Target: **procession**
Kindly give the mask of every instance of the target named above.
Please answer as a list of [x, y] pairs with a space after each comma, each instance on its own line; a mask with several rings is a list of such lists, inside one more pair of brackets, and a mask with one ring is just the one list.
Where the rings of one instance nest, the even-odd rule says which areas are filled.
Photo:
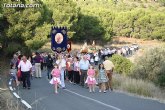
[[[125, 48], [121, 48], [117, 50], [116, 48], [111, 48], [96, 49], [95, 43], [94, 40], [92, 45], [93, 46], [88, 46], [86, 41], [80, 50], [71, 50], [71, 47], [67, 49], [70, 51], [58, 53], [57, 52], [51, 53], [42, 52], [42, 53], [37, 52], [33, 52], [32, 51], [31, 56], [22, 55], [20, 51], [15, 53], [12, 58], [10, 64], [11, 68], [10, 73], [12, 77], [15, 84], [15, 88], [22, 85], [23, 89], [31, 89], [32, 85], [30, 80], [34, 80], [42, 78], [43, 74], [46, 74], [47, 78], [48, 79], [50, 84], [54, 85], [54, 93], [56, 94], [58, 93], [58, 89], [64, 89], [68, 87], [64, 84], [66, 83], [70, 83], [74, 85], [78, 85], [84, 88], [90, 89], [89, 90], [89, 92], [101, 92], [105, 93], [108, 91], [113, 91], [113, 87], [112, 82], [113, 71], [115, 67], [113, 63], [110, 59], [114, 54], [118, 54], [123, 56], [127, 56], [138, 50], [138, 47], [134, 47], [133, 49], [130, 49], [131, 47], [129, 49], [125, 49], [125, 51], [121, 51]], [[99, 87], [98, 91], [94, 90]], [[92, 48], [91, 47], [95, 49], [91, 50], [90, 49]]]
[[0, 0], [0, 87], [0, 110], [165, 110], [165, 23], [165, 0]]

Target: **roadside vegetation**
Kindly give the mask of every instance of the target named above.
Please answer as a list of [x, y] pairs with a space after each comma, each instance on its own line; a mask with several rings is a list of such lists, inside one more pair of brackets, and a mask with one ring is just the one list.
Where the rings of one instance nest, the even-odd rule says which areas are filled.
[[146, 98], [148, 98], [160, 101], [161, 102], [165, 103], [165, 90], [160, 88], [153, 83], [152, 82], [140, 79], [130, 78], [132, 77], [125, 76], [118, 74], [114, 74], [113, 77], [113, 85], [116, 91], [122, 92], [126, 92], [125, 93], [141, 97]]
[[119, 90], [125, 91], [130, 93], [134, 93], [138, 95], [141, 95], [147, 97], [155, 98], [157, 99], [165, 102], [165, 58], [164, 59], [165, 51], [164, 46], [162, 47], [156, 47], [149, 49], [144, 52], [142, 56], [135, 58], [136, 59], [133, 63], [126, 58], [118, 55], [114, 55], [110, 60], [115, 63], [114, 78], [113, 83], [116, 89]]

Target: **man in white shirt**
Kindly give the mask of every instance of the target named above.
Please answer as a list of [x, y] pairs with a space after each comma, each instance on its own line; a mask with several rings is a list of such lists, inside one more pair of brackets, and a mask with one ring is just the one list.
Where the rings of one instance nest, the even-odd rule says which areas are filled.
[[79, 63], [80, 73], [80, 84], [83, 88], [84, 87], [86, 78], [87, 78], [87, 71], [89, 67], [90, 64], [88, 60], [87, 61], [87, 57], [85, 54], [82, 59], [81, 59]]
[[20, 62], [18, 66], [18, 70], [19, 68], [22, 74], [23, 88], [29, 87], [28, 88], [29, 90], [31, 85], [30, 81], [30, 77], [32, 66], [31, 62], [29, 60], [28, 61], [26, 56], [25, 56], [23, 56], [21, 61]]

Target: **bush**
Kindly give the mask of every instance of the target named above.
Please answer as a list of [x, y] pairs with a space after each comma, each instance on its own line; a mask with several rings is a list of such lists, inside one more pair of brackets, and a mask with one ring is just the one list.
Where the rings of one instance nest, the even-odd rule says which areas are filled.
[[127, 75], [129, 75], [130, 71], [131, 73], [131, 68], [133, 64], [134, 63], [130, 63], [132, 62], [128, 59], [122, 56], [118, 55], [113, 55], [111, 59], [110, 60], [114, 63], [115, 67], [114, 71], [117, 73]]
[[145, 52], [143, 56], [137, 59], [137, 60], [133, 68], [131, 74], [132, 72], [131, 76], [133, 76], [135, 78], [140, 78], [142, 79], [151, 81], [158, 85], [162, 87], [165, 87], [165, 56], [164, 58], [165, 53], [165, 49], [162, 47], [157, 47], [152, 49], [151, 49]]

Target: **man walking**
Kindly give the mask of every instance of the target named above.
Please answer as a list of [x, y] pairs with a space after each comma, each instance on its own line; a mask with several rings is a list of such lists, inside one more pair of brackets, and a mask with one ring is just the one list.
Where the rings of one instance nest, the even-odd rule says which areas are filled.
[[80, 67], [79, 65], [80, 69], [80, 84], [83, 88], [84, 87], [86, 78], [87, 78], [87, 71], [89, 67], [90, 64], [88, 60], [87, 61], [87, 57], [85, 54], [82, 59], [81, 59], [79, 63]]
[[21, 61], [20, 62], [18, 66], [18, 70], [19, 68], [22, 74], [23, 88], [29, 87], [28, 88], [29, 90], [31, 85], [30, 81], [30, 77], [32, 66], [31, 62], [29, 60], [28, 61], [26, 56], [25, 56], [23, 56]]
[[41, 65], [42, 59], [39, 53], [37, 52], [36, 51], [36, 55], [34, 59], [35, 63], [35, 69], [36, 73], [35, 71], [36, 75], [35, 77], [37, 78], [41, 78], [42, 77], [41, 72]]
[[50, 54], [49, 54], [46, 60], [47, 70], [47, 76], [49, 80], [50, 78], [50, 74], [51, 75], [51, 79], [52, 77], [53, 76], [49, 73], [51, 73], [51, 71], [53, 68], [53, 60]]
[[107, 74], [108, 79], [109, 79], [106, 85], [106, 89], [111, 89], [111, 91], [113, 91], [112, 84], [112, 76], [114, 67], [114, 63], [113, 65], [112, 61], [108, 60], [108, 57], [105, 57], [105, 61], [103, 63], [105, 70]]

